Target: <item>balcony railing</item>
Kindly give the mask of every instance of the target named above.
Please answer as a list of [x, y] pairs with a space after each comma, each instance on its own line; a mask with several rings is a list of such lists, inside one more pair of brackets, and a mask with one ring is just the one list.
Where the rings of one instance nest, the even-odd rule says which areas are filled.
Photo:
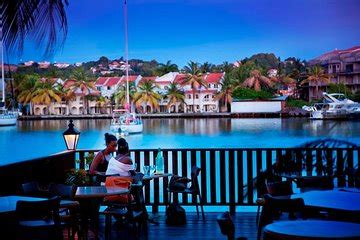
[[[257, 196], [255, 184], [255, 180], [260, 171], [270, 168], [280, 158], [284, 158], [284, 156], [292, 156], [293, 160], [304, 170], [306, 175], [321, 175], [320, 166], [325, 168], [326, 164], [332, 162], [336, 164], [335, 169], [330, 171], [337, 174], [337, 186], [353, 185], [354, 180], [352, 176], [347, 176], [344, 169], [352, 169], [357, 166], [360, 152], [358, 148], [305, 149], [299, 148], [268, 148], [266, 149], [259, 148], [255, 149], [163, 149], [165, 171], [190, 178], [191, 176], [191, 167], [195, 165], [201, 168], [201, 172], [199, 176], [199, 183], [204, 205], [218, 205], [229, 206], [232, 212], [236, 206], [251, 205], [255, 204], [254, 200]], [[146, 205], [152, 205], [156, 210], [159, 205], [164, 205], [168, 204], [168, 193], [166, 189], [169, 179], [166, 178], [162, 179], [156, 179], [145, 187], [144, 191], [145, 201]], [[137, 164], [137, 171], [141, 171], [144, 165], [154, 165], [158, 149], [137, 149], [131, 151], [131, 157]], [[183, 205], [191, 205], [195, 204], [196, 199], [190, 196], [179, 194], [179, 197], [175, 196], [175, 200], [177, 200]], [[95, 151], [80, 150], [77, 157], [80, 163], [80, 169], [85, 167], [84, 159], [85, 155]]]
[[[229, 206], [231, 211], [235, 211], [236, 206], [253, 205], [257, 197], [256, 178], [262, 170], [272, 168], [276, 162], [278, 166], [296, 166], [296, 171], [300, 172], [305, 175], [320, 175], [327, 174], [335, 177], [335, 185], [339, 187], [346, 186], [354, 186], [359, 177], [353, 174], [358, 166], [360, 155], [359, 147], [345, 148], [247, 148], [225, 149], [163, 149], [165, 172], [171, 173], [187, 177], [191, 176], [191, 167], [195, 165], [201, 168], [199, 183], [204, 205], [212, 206], [216, 205]], [[85, 169], [85, 158], [88, 154], [99, 150], [77, 150], [76, 152], [68, 151], [50, 156], [0, 167], [0, 194], [17, 194], [20, 185], [27, 181], [39, 181], [44, 183], [64, 181], [68, 170], [75, 167]], [[152, 206], [155, 212], [159, 206], [168, 204], [168, 193], [166, 189], [169, 182], [168, 178], [154, 180], [145, 186], [144, 191], [145, 203]], [[136, 149], [131, 151], [131, 157], [137, 164], [137, 170], [141, 172], [144, 165], [154, 165], [158, 149]], [[183, 205], [195, 205], [195, 197], [180, 194], [174, 197]]]

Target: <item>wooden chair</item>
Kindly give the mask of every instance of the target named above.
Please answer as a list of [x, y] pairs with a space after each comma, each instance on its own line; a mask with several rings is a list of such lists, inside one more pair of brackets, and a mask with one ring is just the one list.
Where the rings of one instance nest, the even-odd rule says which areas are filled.
[[266, 183], [267, 192], [272, 196], [284, 196], [293, 194], [292, 186], [292, 182], [290, 181], [283, 181], [279, 182], [270, 182]]
[[264, 195], [265, 200], [265, 204], [262, 210], [260, 217], [258, 228], [258, 239], [260, 239], [263, 227], [271, 223], [275, 220], [280, 220], [281, 213], [288, 213], [288, 219], [296, 219], [295, 213], [299, 213], [303, 214], [305, 207], [304, 200], [301, 198], [297, 198], [293, 199], [289, 198], [283, 198], [271, 196], [270, 194]]
[[[216, 219], [219, 226], [222, 234], [226, 236], [228, 240], [234, 240], [235, 238], [235, 226], [229, 212], [225, 212], [217, 217], [217, 219]], [[242, 237], [238, 237], [237, 240], [245, 240], [248, 238]]]
[[116, 202], [107, 201], [103, 203], [108, 207], [103, 211], [99, 213], [105, 215], [105, 239], [110, 239], [111, 233], [112, 221], [112, 217], [113, 217], [124, 222], [130, 223], [139, 228], [146, 225], [147, 216], [147, 212], [145, 206], [143, 194], [143, 184], [142, 179], [144, 175], [141, 173], [136, 173], [133, 177], [133, 182], [130, 186], [130, 191], [127, 197], [127, 202], [120, 203], [115, 201]]
[[330, 190], [334, 188], [334, 184], [333, 179], [331, 176], [310, 176], [308, 177], [303, 177], [295, 179], [294, 183], [295, 182], [298, 188], [300, 188], [300, 191], [303, 192], [314, 190]]
[[16, 207], [16, 212], [18, 223], [16, 235], [17, 235], [17, 239], [63, 239], [60, 220], [59, 215], [59, 211], [60, 197], [54, 197], [48, 200], [36, 201], [18, 201]]
[[199, 186], [198, 177], [200, 173], [201, 169], [195, 166], [193, 166], [191, 172], [191, 186], [188, 188], [183, 189], [185, 190], [177, 190], [169, 188], [167, 188], [167, 190], [169, 193], [169, 205], [172, 201], [172, 196], [175, 194], [180, 194], [178, 193], [186, 194], [190, 194], [194, 196], [195, 196], [195, 202], [197, 213], [198, 217], [199, 216], [198, 203], [198, 199], [199, 197], [200, 208], [201, 206], [202, 217], [204, 221], [205, 219], [205, 217], [203, 207], [203, 203], [201, 195]]
[[69, 237], [74, 237], [76, 232], [78, 232], [78, 227], [79, 223], [78, 218], [79, 208], [80, 206], [78, 201], [74, 201], [74, 195], [75, 197], [77, 187], [75, 186], [70, 186], [68, 185], [51, 183], [49, 186], [49, 192], [50, 196], [54, 197], [56, 196], [60, 197], [61, 200], [69, 200], [69, 203], [64, 207], [60, 208], [60, 221], [64, 223], [67, 227]]
[[27, 196], [36, 197], [48, 197], [48, 192], [41, 189], [38, 182], [34, 181], [30, 182], [28, 182], [21, 185], [22, 187], [23, 194]]

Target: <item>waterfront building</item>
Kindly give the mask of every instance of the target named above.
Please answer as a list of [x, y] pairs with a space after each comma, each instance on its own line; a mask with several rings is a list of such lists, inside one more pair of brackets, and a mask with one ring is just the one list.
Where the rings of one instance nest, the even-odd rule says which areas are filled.
[[70, 64], [66, 63], [54, 63], [54, 66], [58, 68], [62, 69], [66, 68], [70, 66]]
[[42, 62], [38, 62], [39, 68], [45, 69], [49, 67], [50, 66], [50, 62], [46, 61]]
[[[100, 77], [96, 80], [95, 85], [98, 91], [100, 91], [101, 95], [102, 96], [107, 98], [110, 99], [114, 94], [117, 90], [120, 85], [126, 85], [126, 79], [125, 75], [120, 77]], [[142, 77], [141, 75], [130, 75], [129, 78], [129, 83], [134, 82], [136, 87]]]
[[[184, 110], [186, 112], [219, 112], [219, 100], [214, 99], [217, 92], [221, 91], [221, 83], [223, 80], [225, 73], [206, 73], [202, 77], [207, 86], [206, 88], [202, 86], [195, 89], [192, 89], [190, 85], [183, 86], [185, 94], [185, 102], [186, 106]], [[183, 82], [184, 77], [186, 77], [186, 74], [179, 74], [177, 79], [174, 80], [178, 82]], [[194, 93], [195, 90], [195, 95]], [[193, 98], [194, 95], [194, 100]]]
[[[346, 85], [353, 93], [360, 90], [360, 46], [356, 46], [351, 48], [343, 50], [335, 50], [324, 54], [316, 58], [309, 61], [310, 66], [320, 65], [324, 68], [326, 73], [331, 74], [330, 82], [337, 84], [342, 83]], [[314, 83], [310, 82], [308, 88], [308, 93], [309, 99], [315, 98], [316, 91], [316, 87]], [[320, 83], [319, 88], [319, 92], [321, 93], [327, 90], [328, 84], [324, 83]]]
[[[75, 80], [71, 79], [64, 81], [60, 79], [49, 79], [52, 82], [54, 89], [58, 84], [62, 84], [64, 89], [69, 89], [73, 88], [74, 94], [74, 98], [70, 100], [64, 100], [64, 99], [60, 102], [53, 102], [49, 105], [41, 104], [33, 104], [34, 115], [78, 115], [90, 113], [88, 114], [95, 114], [99, 112], [96, 99], [101, 95], [99, 91], [91, 89], [86, 89], [74, 88]], [[107, 110], [107, 113], [110, 113], [110, 110]], [[40, 79], [40, 81], [44, 81], [44, 79]]]

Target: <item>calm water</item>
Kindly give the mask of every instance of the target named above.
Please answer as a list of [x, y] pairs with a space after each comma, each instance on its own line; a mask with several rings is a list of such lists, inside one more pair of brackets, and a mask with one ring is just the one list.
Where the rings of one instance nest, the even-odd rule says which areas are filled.
[[[293, 147], [314, 139], [330, 137], [346, 140], [360, 144], [360, 121], [312, 121], [305, 119], [280, 119], [275, 119], [144, 119], [144, 134], [131, 135], [127, 137], [130, 148], [212, 148], [241, 147]], [[47, 120], [45, 121], [20, 121], [17, 126], [0, 128], [0, 165], [52, 154], [64, 150], [65, 146], [62, 133], [67, 127], [67, 120]], [[81, 132], [79, 148], [96, 149], [104, 147], [103, 134], [109, 130], [110, 120], [75, 120], [74, 124]]]

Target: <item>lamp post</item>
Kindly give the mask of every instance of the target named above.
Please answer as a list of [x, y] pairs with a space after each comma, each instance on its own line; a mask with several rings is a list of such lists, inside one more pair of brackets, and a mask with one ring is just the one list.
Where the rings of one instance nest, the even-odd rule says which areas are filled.
[[76, 150], [76, 149], [80, 134], [80, 132], [74, 128], [73, 120], [70, 120], [70, 122], [67, 130], [63, 132], [63, 135], [66, 146], [68, 150]]

